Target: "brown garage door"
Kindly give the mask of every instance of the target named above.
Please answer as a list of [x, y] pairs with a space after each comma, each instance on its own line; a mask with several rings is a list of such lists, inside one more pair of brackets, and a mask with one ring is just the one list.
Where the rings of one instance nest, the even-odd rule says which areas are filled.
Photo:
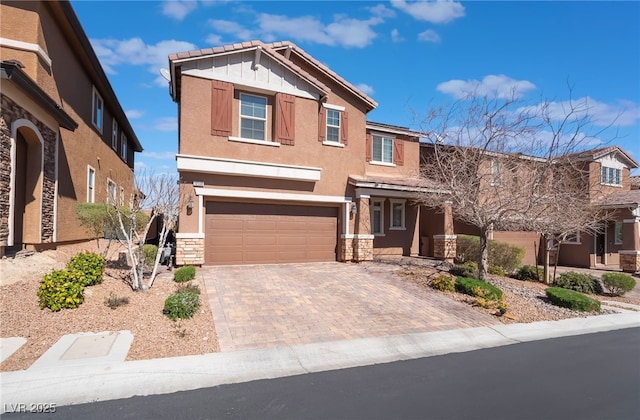
[[208, 202], [206, 208], [206, 228], [205, 263], [211, 265], [330, 261], [336, 261], [337, 220], [338, 209], [334, 207], [313, 207], [286, 205]]

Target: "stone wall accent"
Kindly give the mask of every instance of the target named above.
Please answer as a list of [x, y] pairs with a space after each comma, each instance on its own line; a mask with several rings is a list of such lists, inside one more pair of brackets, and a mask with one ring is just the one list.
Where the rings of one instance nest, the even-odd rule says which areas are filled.
[[205, 242], [204, 238], [176, 238], [176, 265], [180, 266], [187, 265], [200, 265], [204, 264], [204, 252]]
[[433, 235], [434, 244], [434, 248], [433, 252], [434, 258], [440, 259], [449, 262], [453, 262], [456, 255], [457, 245], [456, 246], [457, 235]]
[[640, 272], [640, 251], [620, 251], [619, 253], [620, 263], [620, 267], [622, 271], [631, 273]]
[[373, 261], [373, 242], [374, 238], [373, 235], [355, 235], [353, 242], [353, 261], [359, 262], [364, 261]]
[[10, 145], [11, 147], [10, 134], [11, 136], [9, 125], [6, 119], [7, 117], [4, 113], [4, 102], [0, 118], [0, 162], [3, 162], [0, 166], [0, 247], [6, 247], [9, 233], [9, 219], [10, 179], [11, 172]]
[[[42, 181], [42, 211], [41, 242], [52, 242], [55, 225], [54, 213], [55, 201], [55, 187], [56, 149], [57, 133], [44, 124], [27, 111], [5, 95], [0, 95], [2, 113], [0, 127], [0, 143], [2, 150], [2, 161], [5, 162], [4, 150], [10, 150], [11, 126], [15, 120], [26, 119], [37, 127], [44, 142], [44, 163]], [[11, 165], [10, 154], [6, 165], [2, 165], [2, 171], [0, 171], [0, 208], [2, 215], [0, 222], [0, 244], [7, 240], [8, 232], [9, 197]], [[5, 180], [5, 170], [10, 175]], [[5, 222], [5, 214], [7, 219]]]
[[340, 250], [339, 261], [344, 262], [348, 262], [353, 260], [353, 235], [342, 235], [340, 242]]

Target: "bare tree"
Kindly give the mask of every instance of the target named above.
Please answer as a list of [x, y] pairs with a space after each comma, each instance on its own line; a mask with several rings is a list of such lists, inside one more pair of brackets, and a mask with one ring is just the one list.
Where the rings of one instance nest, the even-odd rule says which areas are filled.
[[592, 138], [584, 134], [589, 125], [588, 104], [567, 102], [561, 110], [552, 102], [544, 101], [534, 107], [523, 103], [514, 91], [507, 97], [497, 95], [490, 97], [471, 94], [447, 108], [433, 109], [423, 122], [422, 129], [430, 144], [425, 150], [421, 167], [422, 177], [430, 183], [437, 182], [439, 191], [421, 193], [418, 198], [422, 205], [438, 209], [450, 205], [455, 219], [476, 227], [479, 231], [481, 252], [480, 278], [486, 278], [488, 266], [488, 238], [491, 230], [530, 231], [540, 233], [546, 238], [562, 239], [571, 232], [595, 230], [602, 213], [591, 199], [588, 169], [583, 166], [576, 152], [586, 149]]

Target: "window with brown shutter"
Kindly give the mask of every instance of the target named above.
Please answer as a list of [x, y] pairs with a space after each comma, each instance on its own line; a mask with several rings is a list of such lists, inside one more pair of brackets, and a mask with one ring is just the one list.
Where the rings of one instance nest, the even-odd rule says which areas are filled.
[[368, 133], [366, 135], [366, 161], [369, 162], [372, 160], [372, 135]]
[[294, 145], [295, 135], [295, 100], [294, 96], [281, 93], [276, 94], [276, 118], [275, 122], [276, 134], [276, 141], [284, 145]]
[[211, 129], [212, 135], [223, 136], [230, 136], [232, 128], [232, 112], [233, 90], [233, 85], [229, 83], [214, 80], [212, 81], [211, 102]]
[[395, 139], [393, 143], [394, 143], [393, 163], [399, 166], [403, 166], [404, 162], [404, 142], [403, 140]]
[[325, 108], [320, 104], [319, 116], [318, 121], [318, 141], [323, 142], [326, 140], [326, 115]]
[[348, 115], [347, 111], [343, 111], [342, 114], [341, 136], [341, 140], [342, 144], [347, 145], [348, 141]]

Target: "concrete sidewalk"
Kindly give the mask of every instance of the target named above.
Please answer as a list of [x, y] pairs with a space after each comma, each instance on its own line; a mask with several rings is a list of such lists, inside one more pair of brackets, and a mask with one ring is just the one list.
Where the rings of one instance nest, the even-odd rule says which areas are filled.
[[108, 360], [76, 366], [52, 365], [20, 371], [0, 373], [2, 412], [19, 404], [48, 403], [61, 406], [132, 397], [136, 395], [154, 395], [221, 385], [397, 361], [520, 343], [530, 341], [629, 328], [640, 327], [640, 312], [628, 312], [616, 314], [523, 324], [497, 325], [472, 328], [371, 338], [325, 342], [258, 350], [250, 350], [128, 362]]

